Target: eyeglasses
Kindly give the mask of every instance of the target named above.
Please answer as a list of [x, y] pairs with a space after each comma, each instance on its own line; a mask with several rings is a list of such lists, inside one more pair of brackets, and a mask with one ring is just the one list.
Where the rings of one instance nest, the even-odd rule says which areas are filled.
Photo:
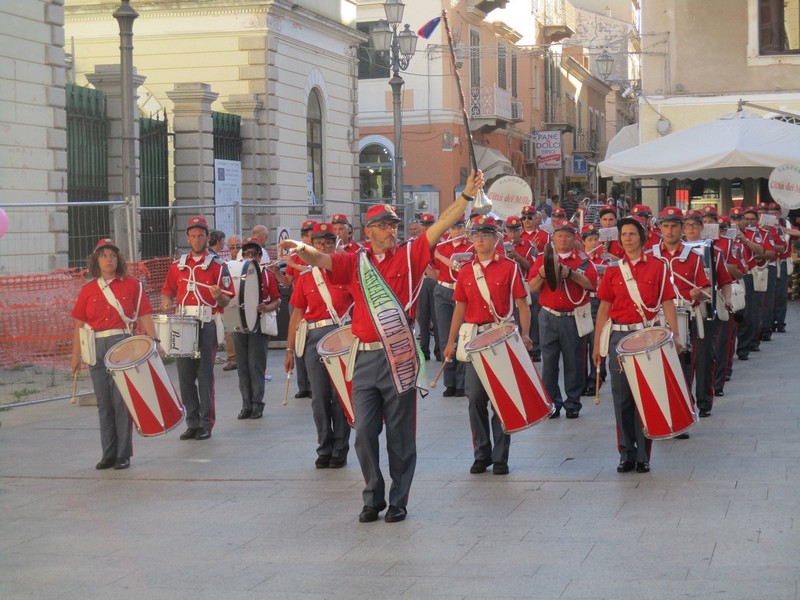
[[231, 244], [228, 245], [229, 250], [236, 250], [241, 249], [241, 245]]
[[535, 218], [532, 216], [528, 215], [524, 215], [519, 218], [522, 220], [532, 220]]
[[495, 233], [485, 232], [470, 232], [470, 239], [475, 240], [484, 240], [493, 239], [496, 235]]
[[399, 222], [388, 222], [382, 221], [373, 224], [370, 226], [376, 227], [382, 231], [389, 229], [398, 230], [399, 226]]
[[253, 257], [260, 256], [261, 254], [262, 253], [256, 250], [245, 250], [241, 253], [243, 257]]
[[703, 227], [703, 224], [695, 221], [688, 221], [684, 222], [684, 227], [688, 227], [695, 228]]

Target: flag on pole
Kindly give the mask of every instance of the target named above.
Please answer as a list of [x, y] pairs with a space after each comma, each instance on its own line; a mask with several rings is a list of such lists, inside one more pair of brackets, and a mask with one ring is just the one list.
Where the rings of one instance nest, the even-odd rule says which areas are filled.
[[420, 38], [429, 39], [435, 30], [441, 20], [441, 16], [437, 16], [426, 23], [419, 29], [417, 33]]

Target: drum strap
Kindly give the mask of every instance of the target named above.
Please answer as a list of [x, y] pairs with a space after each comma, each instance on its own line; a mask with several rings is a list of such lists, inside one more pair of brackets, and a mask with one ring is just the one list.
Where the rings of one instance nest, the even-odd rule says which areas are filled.
[[125, 314], [119, 302], [110, 287], [101, 276], [96, 280], [107, 301], [112, 307], [116, 309], [127, 329], [129, 334], [133, 334], [133, 325], [137, 319], [141, 304], [143, 288], [141, 281], [139, 281], [139, 296], [135, 313], [133, 317], [129, 319]]
[[513, 295], [513, 285], [519, 270], [515, 269], [510, 288], [509, 307], [509, 313], [502, 317], [498, 315], [494, 305], [490, 297], [488, 286], [485, 280], [485, 275], [483, 267], [477, 259], [473, 263], [473, 270], [477, 286], [482, 297], [489, 307], [492, 315], [496, 323], [499, 323], [511, 320], [513, 313], [514, 306]]
[[331, 295], [321, 271], [318, 267], [313, 267], [311, 270], [314, 280], [321, 297], [325, 303], [328, 311], [331, 317], [339, 328], [342, 326], [342, 320], [335, 309], [333, 303]]
[[[649, 321], [644, 311], [646, 309], [651, 312], [658, 312], [658, 306], [654, 309], [646, 306], [641, 297], [639, 290], [628, 263], [624, 260], [620, 260], [618, 264], [630, 296], [634, 304], [637, 311], [641, 317], [643, 322]], [[666, 264], [664, 264], [664, 272], [662, 280], [661, 291], [659, 298], [663, 295], [663, 291], [666, 280], [667, 271], [669, 270]]]

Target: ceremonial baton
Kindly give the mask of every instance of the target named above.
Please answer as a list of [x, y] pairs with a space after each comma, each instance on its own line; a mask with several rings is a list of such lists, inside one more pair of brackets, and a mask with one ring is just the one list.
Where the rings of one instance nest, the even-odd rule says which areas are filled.
[[291, 378], [293, 370], [291, 370], [287, 372], [287, 376], [285, 390], [282, 405], [287, 407], [288, 403], [288, 395]]
[[439, 379], [446, 365], [452, 361], [450, 360], [445, 360], [442, 364], [437, 373], [434, 379], [431, 383], [430, 386], [432, 389], [436, 387]]
[[77, 385], [78, 375], [80, 367], [73, 372], [73, 381], [71, 398], [70, 403], [74, 404], [76, 401], [76, 397]]

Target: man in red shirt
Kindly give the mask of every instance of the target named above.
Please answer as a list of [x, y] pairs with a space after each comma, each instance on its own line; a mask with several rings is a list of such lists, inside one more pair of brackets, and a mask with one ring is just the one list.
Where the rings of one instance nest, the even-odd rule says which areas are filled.
[[[477, 256], [460, 270], [454, 295], [456, 306], [450, 327], [445, 354], [446, 360], [453, 360], [455, 355], [455, 342], [463, 322], [479, 325], [478, 332], [499, 322], [512, 320], [515, 305], [519, 315], [522, 339], [529, 351], [532, 344], [528, 335], [530, 314], [526, 300], [527, 292], [517, 265], [497, 251], [496, 246], [499, 235], [498, 225], [493, 217], [482, 216], [478, 218], [469, 235]], [[510, 445], [510, 436], [504, 432], [500, 421], [493, 411], [490, 428], [488, 413], [489, 397], [473, 365], [466, 362], [466, 392], [469, 402], [469, 417], [473, 441], [474, 461], [469, 472], [476, 474], [485, 472], [488, 466], [494, 464], [493, 474], [502, 475], [509, 473], [508, 460]], [[476, 282], [475, 269], [482, 270], [491, 294], [488, 305]]]
[[[475, 170], [468, 178], [464, 192], [420, 238], [398, 246], [398, 229], [400, 220], [390, 205], [374, 205], [367, 211], [365, 228], [371, 242], [370, 248], [355, 254], [326, 255], [293, 240], [284, 240], [279, 246], [285, 250], [296, 249], [297, 254], [309, 264], [330, 270], [332, 283], [348, 285], [354, 300], [352, 331], [357, 343], [352, 388], [356, 435], [355, 446], [366, 485], [362, 493], [364, 504], [358, 520], [363, 523], [376, 521], [386, 506], [384, 480], [380, 467], [379, 435], [385, 426], [389, 467], [392, 483], [389, 493], [390, 506], [385, 516], [386, 522], [399, 522], [407, 517], [407, 504], [416, 464], [416, 440], [415, 435], [416, 389], [408, 389], [408, 381], [417, 374], [417, 358], [407, 346], [413, 331], [409, 329], [409, 314], [423, 275], [432, 258], [434, 248], [446, 230], [464, 214], [469, 204], [484, 185], [483, 173]], [[376, 313], [375, 305], [391, 307], [385, 311]], [[391, 326], [386, 322], [387, 314], [395, 320]], [[372, 308], [367, 302], [368, 293], [372, 299]], [[397, 338], [397, 346], [390, 343]]]
[[198, 346], [201, 358], [176, 357], [182, 403], [186, 409], [187, 429], [179, 437], [183, 440], [193, 439], [202, 440], [210, 438], [215, 421], [214, 377], [213, 370], [216, 352], [222, 332], [221, 318], [224, 307], [228, 305], [233, 294], [233, 282], [224, 263], [215, 255], [210, 255], [206, 247], [209, 231], [206, 220], [199, 216], [189, 220], [186, 232], [190, 251], [171, 264], [161, 291], [160, 312], [166, 312], [171, 306], [174, 298], [177, 302], [176, 313], [196, 317], [200, 322]]
[[[595, 289], [597, 282], [597, 271], [585, 253], [574, 250], [575, 230], [569, 222], [563, 221], [553, 231], [553, 242], [560, 266], [561, 278], [555, 291], [545, 284], [544, 254], [537, 258], [529, 274], [529, 287], [532, 292], [539, 292], [539, 301], [541, 308], [539, 315], [539, 328], [542, 353], [542, 377], [545, 388], [556, 409], [551, 418], [558, 417], [563, 405], [568, 419], [578, 418], [582, 407], [581, 396], [585, 386], [584, 352], [585, 336], [577, 330], [576, 311], [586, 306], [586, 318], [591, 325], [591, 313], [589, 292]], [[564, 362], [564, 396], [559, 386], [559, 360]]]
[[[597, 273], [597, 288], [608, 265], [607, 254], [603, 253], [606, 247], [599, 242], [599, 226], [595, 224], [586, 224], [580, 234], [584, 245], [584, 251], [594, 266]], [[586, 384], [583, 394], [585, 396], [595, 396], [597, 389], [597, 366], [592, 360], [592, 351], [594, 344], [594, 330], [588, 334], [586, 339], [584, 360], [588, 365], [588, 374], [586, 380]], [[589, 293], [590, 299], [592, 321], [596, 323], [600, 301], [596, 296], [596, 291]], [[600, 367], [601, 371], [600, 376], [602, 383], [606, 380], [607, 372], [604, 360]]]
[[506, 251], [506, 255], [517, 263], [524, 277], [526, 277], [533, 263], [536, 252], [531, 242], [523, 238], [522, 233], [522, 223], [519, 217], [515, 216], [507, 217], [505, 224], [506, 236], [506, 241], [504, 245]]
[[758, 226], [759, 215], [755, 207], [751, 206], [744, 209], [739, 226], [744, 235], [740, 239], [744, 245], [745, 250], [744, 254], [748, 269], [748, 273], [744, 276], [746, 295], [746, 307], [743, 321], [739, 324], [737, 354], [739, 360], [747, 360], [750, 352], [756, 352], [760, 351], [761, 316], [766, 286], [762, 289], [756, 290], [755, 278], [763, 274], [767, 278], [767, 263], [775, 254], [775, 249], [771, 244], [765, 231]]
[[778, 204], [773, 202], [770, 206], [770, 213], [778, 219], [779, 227], [778, 235], [782, 237], [785, 243], [785, 248], [777, 257], [777, 269], [774, 311], [773, 316], [772, 331], [781, 333], [785, 332], [786, 325], [785, 320], [787, 307], [789, 271], [789, 266], [792, 262], [793, 243], [800, 237], [800, 231], [794, 228], [788, 220], [783, 218], [781, 208]]
[[[430, 339], [432, 330], [434, 341], [434, 355], [437, 361], [441, 361], [440, 336], [434, 296], [436, 288], [436, 283], [438, 275], [433, 262], [426, 270], [420, 291], [417, 306], [416, 321], [419, 327], [420, 334], [419, 339], [424, 358], [430, 361]], [[437, 221], [432, 213], [423, 213], [420, 218], [418, 226], [419, 231], [416, 235], [408, 237], [418, 237]]]
[[332, 220], [332, 227], [337, 239], [336, 244], [338, 251], [354, 253], [358, 251], [361, 246], [352, 239], [352, 226], [347, 216], [343, 214], [334, 214]]
[[[317, 348], [318, 342], [329, 333], [350, 320], [349, 311], [353, 299], [347, 286], [331, 284], [329, 272], [315, 268], [297, 275], [290, 301], [294, 309], [289, 320], [285, 364], [286, 372], [290, 373], [295, 365], [295, 350], [303, 355], [298, 357], [298, 362], [305, 362], [311, 385], [312, 411], [317, 433], [317, 451], [316, 468], [341, 468], [346, 465], [349, 448], [350, 429], [343, 407], [336, 394], [328, 372], [321, 360]], [[335, 250], [336, 238], [333, 226], [324, 223], [315, 225], [311, 237], [314, 248], [325, 254], [332, 254]], [[302, 348], [296, 348], [297, 327], [305, 320], [306, 338]]]

